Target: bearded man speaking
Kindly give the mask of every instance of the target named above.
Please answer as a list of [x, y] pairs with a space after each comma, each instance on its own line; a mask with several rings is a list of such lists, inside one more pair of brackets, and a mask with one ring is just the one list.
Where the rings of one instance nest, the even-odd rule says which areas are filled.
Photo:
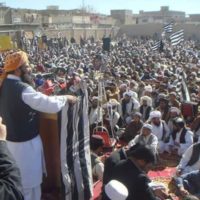
[[3, 122], [7, 127], [7, 141], [8, 147], [15, 159], [20, 170], [22, 180], [23, 192], [25, 200], [41, 200], [41, 190], [40, 186], [42, 182], [42, 178], [45, 167], [44, 164], [44, 159], [42, 142], [39, 133], [39, 117], [38, 112], [57, 113], [65, 106], [66, 102], [71, 103], [76, 103], [76, 97], [68, 95], [62, 96], [47, 96], [39, 92], [35, 91], [31, 85], [27, 83], [27, 77], [29, 77], [29, 70], [28, 57], [26, 53], [22, 51], [17, 51], [7, 55], [5, 59], [4, 71], [1, 88], [0, 89], [0, 116], [2, 116]]

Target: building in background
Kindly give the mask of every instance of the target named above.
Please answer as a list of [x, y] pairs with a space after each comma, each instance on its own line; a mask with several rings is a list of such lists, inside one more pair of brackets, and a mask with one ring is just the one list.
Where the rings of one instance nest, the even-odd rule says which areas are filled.
[[139, 24], [156, 23], [164, 23], [174, 21], [178, 23], [184, 23], [186, 20], [186, 16], [185, 12], [179, 11], [175, 11], [169, 10], [169, 7], [167, 6], [162, 6], [160, 10], [161, 11], [153, 11], [147, 12], [142, 10], [139, 12], [138, 21]]
[[111, 10], [111, 17], [117, 20], [117, 25], [125, 25], [136, 24], [137, 21], [134, 15], [133, 14], [132, 10]]
[[200, 24], [200, 14], [190, 14], [188, 18], [187, 19], [187, 23], [196, 24]]

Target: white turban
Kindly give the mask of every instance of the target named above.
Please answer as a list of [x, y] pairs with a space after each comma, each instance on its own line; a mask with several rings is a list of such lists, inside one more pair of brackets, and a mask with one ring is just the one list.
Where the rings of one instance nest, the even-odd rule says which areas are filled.
[[144, 87], [144, 91], [147, 92], [152, 92], [153, 90], [151, 85], [148, 85]]
[[171, 107], [170, 110], [170, 112], [174, 112], [178, 114], [179, 116], [181, 112], [180, 109], [179, 109], [176, 107]]
[[150, 120], [153, 118], [161, 118], [161, 112], [159, 111], [154, 111], [150, 112], [150, 118], [149, 116]]
[[148, 96], [142, 96], [140, 100], [140, 104], [142, 105], [143, 100], [147, 101], [147, 105], [150, 106], [152, 106], [152, 98]]
[[128, 196], [128, 191], [126, 187], [120, 182], [116, 180], [111, 180], [110, 182], [106, 184], [105, 189], [105, 191], [106, 195], [110, 198], [108, 199], [115, 200], [126, 200]]

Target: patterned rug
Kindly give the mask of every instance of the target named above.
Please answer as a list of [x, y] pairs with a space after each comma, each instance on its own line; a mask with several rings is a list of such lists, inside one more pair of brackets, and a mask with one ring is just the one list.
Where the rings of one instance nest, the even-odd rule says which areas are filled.
[[172, 178], [174, 175], [176, 170], [176, 166], [177, 166], [180, 160], [180, 157], [176, 155], [165, 153], [160, 155], [159, 156], [158, 163], [153, 168], [153, 170], [148, 173], [149, 176], [153, 182], [160, 183], [164, 184], [167, 189], [167, 191], [174, 200], [179, 200], [179, 198], [175, 195], [176, 191], [176, 188], [172, 180]]

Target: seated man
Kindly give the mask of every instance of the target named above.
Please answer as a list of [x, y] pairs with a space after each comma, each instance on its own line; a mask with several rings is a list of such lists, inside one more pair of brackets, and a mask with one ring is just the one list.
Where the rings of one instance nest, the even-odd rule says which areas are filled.
[[126, 124], [129, 124], [131, 121], [131, 114], [134, 113], [139, 110], [140, 105], [138, 101], [133, 97], [133, 94], [130, 90], [129, 92], [125, 92], [123, 95], [124, 97], [121, 102], [122, 116], [123, 119]]
[[192, 145], [185, 151], [185, 152], [182, 157], [178, 166], [177, 167], [177, 174], [183, 174], [200, 169], [200, 143], [196, 143]]
[[126, 142], [130, 142], [131, 140], [135, 138], [135, 136], [139, 135], [140, 133], [140, 131], [143, 125], [143, 123], [141, 119], [141, 114], [138, 112], [134, 113], [136, 114], [132, 114], [132, 119], [130, 123], [128, 124], [126, 128], [123, 136], [122, 137]]
[[177, 118], [174, 120], [174, 124], [173, 131], [170, 137], [169, 146], [169, 152], [176, 154], [180, 156], [184, 155], [183, 154], [186, 150], [188, 148], [193, 144], [193, 132], [189, 129], [187, 128], [183, 119], [181, 118]]
[[161, 119], [161, 112], [159, 111], [152, 111], [150, 114], [150, 123], [152, 126], [152, 133], [157, 137], [158, 141], [158, 152], [161, 153], [162, 153], [167, 150], [167, 141], [169, 137], [169, 129], [165, 121]]
[[158, 140], [156, 136], [152, 133], [152, 126], [149, 124], [144, 124], [141, 131], [140, 135], [137, 135], [134, 139], [129, 142], [129, 146], [132, 146], [138, 143], [141, 145], [146, 146], [149, 148], [151, 148], [156, 155], [157, 151], [158, 145]]
[[140, 105], [141, 104], [140, 108], [140, 112], [142, 115], [142, 119], [144, 122], [148, 120], [150, 113], [152, 109], [152, 99], [148, 96], [142, 96], [141, 99]]
[[91, 156], [92, 171], [93, 175], [94, 181], [101, 180], [102, 180], [103, 176], [104, 169], [104, 165], [99, 156], [99, 154], [103, 152], [103, 150], [104, 142], [102, 137], [97, 135], [93, 135], [90, 140]]
[[195, 170], [197, 171], [193, 171], [187, 174], [182, 175], [174, 178], [176, 185], [178, 188], [180, 195], [184, 197], [185, 196], [189, 194], [191, 194], [200, 197], [200, 170]]

